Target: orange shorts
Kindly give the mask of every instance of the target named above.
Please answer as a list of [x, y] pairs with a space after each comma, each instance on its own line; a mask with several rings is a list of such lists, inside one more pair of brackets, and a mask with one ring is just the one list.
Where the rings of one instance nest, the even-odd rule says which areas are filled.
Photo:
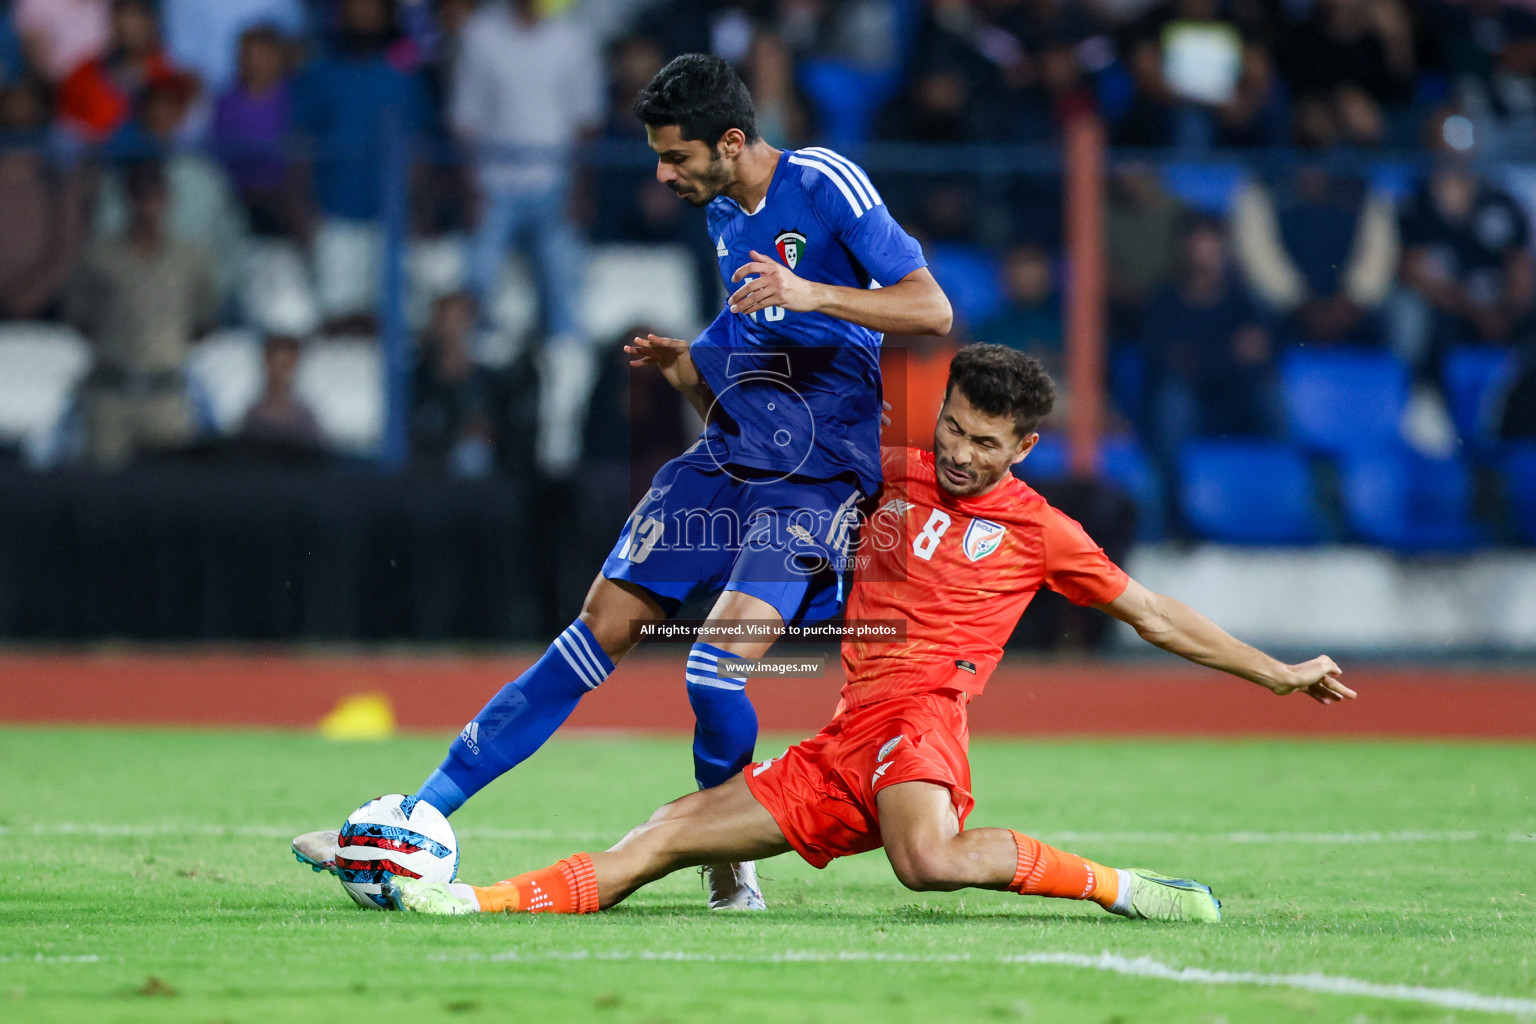
[[775, 819], [791, 846], [811, 865], [823, 869], [832, 859], [878, 849], [882, 844], [875, 797], [882, 788], [902, 782], [925, 781], [948, 787], [961, 827], [973, 805], [968, 758], [967, 693], [945, 690], [891, 698], [841, 712], [818, 734], [770, 760], [747, 766], [743, 776], [753, 795]]

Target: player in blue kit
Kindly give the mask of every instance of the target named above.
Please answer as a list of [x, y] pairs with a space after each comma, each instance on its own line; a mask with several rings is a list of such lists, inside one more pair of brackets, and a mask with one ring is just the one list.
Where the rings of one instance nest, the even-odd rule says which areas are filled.
[[[741, 675], [720, 671], [720, 661], [759, 659], [788, 625], [831, 618], [842, 608], [842, 554], [860, 502], [881, 483], [879, 347], [883, 333], [945, 334], [951, 326], [951, 306], [928, 270], [919, 245], [893, 219], [861, 168], [826, 148], [781, 152], [759, 137], [750, 96], [736, 73], [721, 58], [689, 53], [670, 62], [637, 97], [633, 107], [658, 158], [657, 179], [694, 206], [703, 206], [730, 300], [689, 349], [701, 384], [693, 397], [707, 425], [697, 443], [662, 468], [626, 524], [575, 620], [528, 671], [500, 691], [468, 724], [417, 795], [447, 814], [537, 750], [639, 639], [637, 624], [663, 620], [697, 597], [718, 592], [700, 641], [689, 652], [685, 677], [696, 720], [694, 757], [697, 785], [708, 789], [737, 775], [752, 759], [758, 724]], [[752, 864], [709, 866], [711, 908], [762, 908]], [[679, 372], [669, 340], [649, 337], [627, 346], [636, 366], [652, 362], [670, 377]], [[297, 837], [294, 851], [306, 863], [334, 870], [335, 832]]]

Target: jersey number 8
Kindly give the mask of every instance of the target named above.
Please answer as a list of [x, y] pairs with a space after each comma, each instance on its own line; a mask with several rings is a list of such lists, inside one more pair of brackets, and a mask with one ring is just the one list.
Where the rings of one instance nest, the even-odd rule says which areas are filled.
[[941, 510], [934, 509], [921, 532], [913, 541], [913, 553], [924, 560], [930, 560], [941, 538], [951, 525], [951, 517]]

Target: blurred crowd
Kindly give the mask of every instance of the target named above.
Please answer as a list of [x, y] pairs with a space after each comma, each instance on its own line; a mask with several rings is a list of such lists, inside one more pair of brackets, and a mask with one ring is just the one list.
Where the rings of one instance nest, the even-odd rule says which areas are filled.
[[[1536, 2], [1528, 0], [272, 0], [11, 0], [0, 6], [0, 318], [68, 323], [89, 341], [93, 368], [80, 387], [81, 459], [104, 468], [193, 441], [203, 429], [183, 375], [193, 345], [214, 328], [238, 326], [263, 336], [261, 389], [236, 429], [252, 445], [316, 453], [326, 436], [294, 383], [309, 338], [379, 335], [386, 261], [408, 249], [416, 277], [406, 325], [416, 340], [408, 445], [417, 468], [466, 476], [503, 471], [567, 474], [583, 451], [614, 446], [598, 413], [634, 403], [608, 338], [591, 338], [580, 309], [584, 259], [592, 242], [660, 242], [686, 247], [698, 273], [700, 315], [710, 316], [720, 294], [700, 215], [654, 184], [629, 99], [674, 53], [706, 49], [732, 60], [753, 90], [764, 135], [777, 146], [824, 143], [864, 153], [895, 215], [920, 234], [961, 315], [955, 343], [988, 340], [1028, 350], [1059, 366], [1063, 343], [1060, 171], [1049, 159], [1001, 174], [966, 155], [905, 161], [899, 144], [1051, 147], [1074, 116], [1098, 113], [1114, 149], [1106, 219], [1116, 412], [1167, 473], [1187, 437], [1275, 434], [1283, 430], [1275, 367], [1287, 346], [1351, 346], [1395, 353], [1417, 384], [1405, 430], [1421, 451], [1443, 453], [1457, 442], [1442, 384], [1445, 353], [1468, 343], [1520, 350], [1536, 375], [1536, 279], [1530, 224], [1536, 181], [1509, 170], [1536, 153]], [[537, 309], [527, 316], [505, 310], [508, 251], [520, 252]], [[1536, 435], [1535, 418], [1518, 385], [1491, 430], [1510, 437]], [[606, 143], [629, 159], [589, 160]]]

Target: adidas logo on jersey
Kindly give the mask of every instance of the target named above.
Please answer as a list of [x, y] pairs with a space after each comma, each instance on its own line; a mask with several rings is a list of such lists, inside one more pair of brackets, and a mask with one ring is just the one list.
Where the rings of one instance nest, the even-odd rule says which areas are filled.
[[877, 514], [882, 513], [887, 513], [893, 516], [899, 516], [904, 514], [912, 508], [911, 503], [899, 498], [894, 498], [882, 505]]
[[717, 238], [716, 252], [717, 258], [725, 258], [729, 256], [729, 251], [723, 242], [723, 235]]

